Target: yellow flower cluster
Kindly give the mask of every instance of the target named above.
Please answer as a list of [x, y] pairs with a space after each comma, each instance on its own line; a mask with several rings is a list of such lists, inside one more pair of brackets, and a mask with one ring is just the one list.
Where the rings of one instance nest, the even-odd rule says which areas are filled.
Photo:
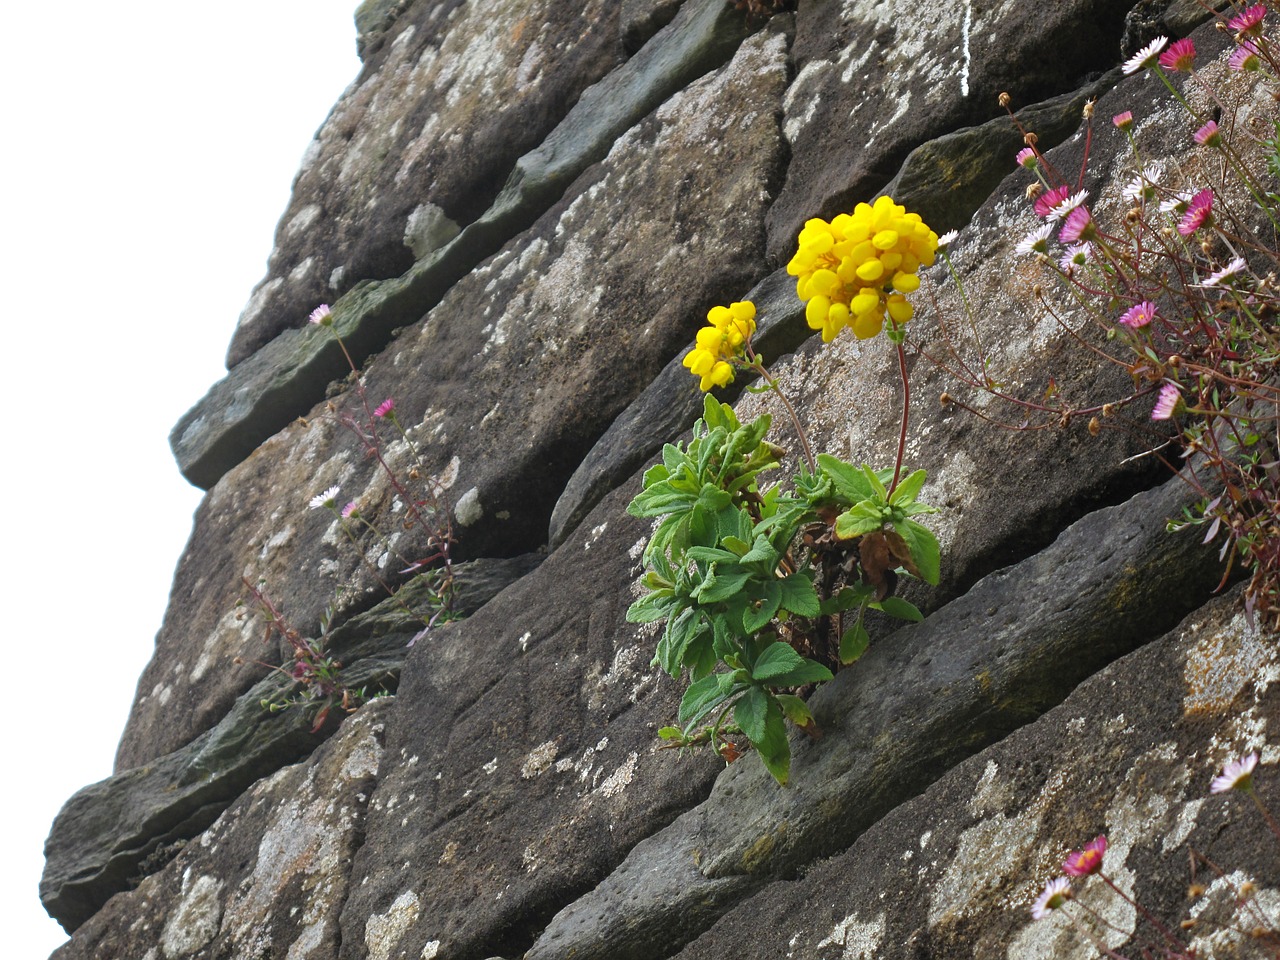
[[809, 220], [800, 233], [798, 251], [787, 266], [788, 273], [797, 277], [797, 294], [806, 304], [806, 321], [813, 330], [821, 330], [824, 342], [830, 342], [845, 325], [860, 339], [872, 338], [881, 332], [886, 312], [896, 324], [906, 323], [913, 311], [905, 296], [919, 288], [918, 269], [934, 262], [939, 237], [918, 216], [883, 195], [872, 205], [859, 203], [852, 214], [839, 214], [829, 223], [817, 218]]
[[733, 380], [734, 373], [731, 361], [741, 356], [746, 342], [756, 331], [756, 307], [749, 301], [731, 303], [728, 307], [716, 306], [709, 311], [707, 317], [710, 326], [702, 328], [697, 335], [695, 348], [685, 356], [683, 363], [694, 375], [700, 377], [700, 389], [707, 392], [714, 386], [723, 387]]

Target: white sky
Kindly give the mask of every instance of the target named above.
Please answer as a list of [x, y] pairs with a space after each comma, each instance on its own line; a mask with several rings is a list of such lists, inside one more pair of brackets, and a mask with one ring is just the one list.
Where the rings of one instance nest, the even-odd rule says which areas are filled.
[[306, 144], [359, 68], [352, 15], [359, 0], [223, 0], [217, 3], [65, 1], [9, 4], [0, 16], [0, 84], [6, 112], [0, 159], [0, 280], [4, 291], [8, 412], [3, 424], [4, 579], [9, 585], [5, 616], [7, 753], [0, 888], [6, 957], [43, 958], [66, 939], [37, 900], [43, 841], [59, 807], [76, 789], [109, 775], [116, 745], [165, 608], [170, 580], [201, 494], [179, 476], [166, 444], [171, 425], [224, 373], [223, 356], [239, 312], [262, 273]]

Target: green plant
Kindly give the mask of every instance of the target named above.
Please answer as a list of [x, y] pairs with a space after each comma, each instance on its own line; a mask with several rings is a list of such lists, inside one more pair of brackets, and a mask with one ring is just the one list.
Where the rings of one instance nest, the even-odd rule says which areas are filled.
[[914, 605], [894, 595], [900, 571], [937, 585], [941, 556], [935, 536], [914, 518], [933, 509], [917, 501], [925, 480], [925, 471], [901, 472], [909, 410], [901, 339], [912, 309], [903, 295], [916, 289], [918, 267], [932, 262], [938, 239], [920, 219], [884, 197], [831, 221], [809, 220], [791, 265], [809, 325], [828, 342], [846, 327], [865, 340], [885, 330], [899, 352], [904, 388], [902, 430], [894, 467], [879, 471], [813, 452], [795, 410], [752, 348], [756, 307], [747, 301], [713, 308], [684, 362], [704, 391], [727, 384], [739, 369], [755, 373], [784, 402], [802, 447], [803, 461], [790, 490], [762, 485], [763, 475], [777, 467], [785, 451], [767, 439], [772, 421], [767, 414], [743, 425], [730, 407], [708, 396], [688, 444], [668, 443], [628, 510], [636, 516], [657, 522], [644, 553], [646, 594], [629, 607], [629, 621], [663, 623], [654, 662], [675, 679], [687, 670], [690, 682], [679, 707], [679, 727], [664, 727], [658, 734], [676, 747], [707, 743], [730, 762], [742, 753], [744, 736], [779, 784], [788, 782], [791, 756], [786, 719], [816, 738], [820, 734], [803, 694], [862, 656], [871, 641], [864, 622], [869, 609], [912, 621], [922, 617]]

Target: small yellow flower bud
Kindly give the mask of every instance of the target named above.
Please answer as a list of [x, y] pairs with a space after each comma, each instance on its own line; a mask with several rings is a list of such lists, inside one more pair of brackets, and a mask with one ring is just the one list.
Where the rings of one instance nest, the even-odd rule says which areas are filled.
[[1091, 99], [1085, 102], [1082, 112], [1083, 119], [1090, 120], [1093, 116], [1095, 100]]
[[1196, 925], [1196, 921], [1193, 919], [1189, 919], [1181, 921], [1180, 925], [1181, 929], [1186, 930], [1192, 929]]
[[1038, 142], [1038, 136], [1034, 131], [1029, 131], [1024, 134], [1023, 140], [1025, 145], [1030, 146], [1035, 146]]
[[1247, 898], [1253, 896], [1256, 892], [1256, 885], [1251, 881], [1246, 880], [1239, 886], [1239, 894], [1241, 898]]
[[1196, 899], [1203, 895], [1206, 889], [1204, 885], [1200, 884], [1192, 884], [1187, 891], [1187, 895], [1188, 899]]
[[1182, 366], [1183, 361], [1180, 355], [1175, 354], [1170, 356], [1168, 362], [1170, 367], [1177, 369]]
[[1110, 403], [1103, 404], [1102, 413], [1104, 418], [1112, 416], [1114, 413], [1114, 405]]
[[942, 406], [949, 406], [953, 401], [953, 399], [949, 393], [944, 392], [939, 396], [939, 401]]
[[1090, 435], [1095, 437], [1099, 435], [1101, 430], [1100, 420], [1095, 416], [1088, 422], [1088, 431]]
[[1006, 92], [1001, 92], [998, 97], [998, 102], [1001, 107], [1008, 108], [1011, 102], [1011, 96]]

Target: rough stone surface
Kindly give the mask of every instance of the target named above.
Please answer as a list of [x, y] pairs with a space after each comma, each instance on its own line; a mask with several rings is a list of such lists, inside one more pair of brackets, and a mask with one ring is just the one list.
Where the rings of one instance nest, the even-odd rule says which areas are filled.
[[350, 860], [360, 843], [368, 804], [384, 759], [384, 719], [391, 708], [391, 700], [379, 700], [363, 708], [344, 724], [340, 733], [306, 762], [285, 768], [255, 785], [161, 871], [144, 879], [134, 890], [117, 895], [52, 956], [58, 960], [120, 960], [125, 957], [149, 958], [276, 957], [285, 960], [332, 957], [339, 911], [348, 894]]
[[982, 123], [1002, 113], [996, 97], [1007, 90], [1018, 104], [1033, 103], [1078, 87], [1089, 72], [1109, 69], [1118, 63], [1121, 23], [1133, 0], [1065, 0], [1045, 5], [1009, 0], [993, 3], [943, 1], [925, 5], [899, 0], [874, 4], [844, 0], [803, 5], [798, 14], [795, 53], [798, 76], [788, 91], [784, 132], [793, 149], [787, 184], [770, 211], [770, 252], [785, 261], [795, 250], [795, 235], [809, 216], [831, 216], [884, 187], [912, 148], [960, 127]]
[[280, 222], [266, 274], [243, 311], [227, 360], [233, 367], [283, 330], [300, 325], [316, 304], [332, 301], [361, 280], [397, 277], [429, 250], [415, 250], [415, 234], [427, 220], [465, 225], [478, 217], [497, 194], [517, 158], [543, 140], [585, 90], [625, 59], [616, 4], [595, 0], [569, 5], [546, 0], [505, 0], [480, 4], [416, 0], [407, 4], [362, 6], [358, 20], [364, 67], [309, 146], [289, 204]]
[[417, 957], [432, 943], [436, 958], [519, 956], [554, 910], [604, 877], [635, 843], [705, 796], [719, 764], [660, 750], [654, 731], [675, 714], [679, 691], [651, 667], [651, 631], [624, 622], [646, 524], [622, 514], [626, 492], [608, 497], [567, 542], [534, 573], [466, 620], [415, 647], [404, 670], [398, 698], [405, 706], [389, 722], [388, 750], [396, 768], [374, 799], [365, 843], [353, 868], [356, 880], [344, 914], [342, 957], [372, 955], [368, 918], [388, 916], [400, 902], [421, 904], [386, 943], [387, 955]]
[[[1069, 180], [1081, 169], [1080, 101], [1099, 96], [1084, 186], [1102, 229], [1118, 229], [1129, 146], [1106, 119], [1130, 108], [1139, 149], [1169, 190], [1197, 189], [1215, 176], [1215, 154], [1190, 147], [1193, 125], [1154, 76], [1125, 77], [1107, 94], [1123, 51], [1205, 15], [1196, 0], [1071, 0], [1056, 4], [813, 1], [792, 14], [751, 19], [719, 0], [622, 0], [592, 18], [536, 0], [480, 5], [447, 0], [368, 0], [357, 13], [365, 70], [326, 124], [300, 177], [268, 281], [231, 350], [245, 357], [174, 430], [183, 475], [209, 487], [112, 778], [73, 797], [50, 837], [45, 901], [77, 930], [66, 957], [434, 960], [705, 957], [1084, 956], [1059, 921], [1031, 926], [1025, 906], [1065, 852], [1106, 829], [1118, 879], [1176, 917], [1186, 844], [1263, 876], [1266, 908], [1280, 911], [1274, 863], [1201, 793], [1217, 763], [1266, 739], [1275, 716], [1273, 652], [1218, 603], [1131, 660], [1105, 665], [1172, 628], [1219, 579], [1215, 554], [1161, 529], [1188, 495], [1148, 453], [1168, 436], [1149, 420], [1152, 389], [1079, 347], [1107, 344], [1103, 327], [1058, 296], [1055, 270], [1014, 250], [1034, 220], [995, 93], [1006, 88]], [[818, 447], [884, 468], [897, 448], [902, 397], [896, 352], [883, 341], [808, 342], [785, 264], [800, 221], [868, 200], [886, 184], [937, 227], [961, 226], [950, 255], [975, 311], [972, 322], [944, 264], [925, 274], [905, 352], [913, 389], [906, 465], [925, 468], [944, 556], [941, 586], [903, 588], [930, 616], [903, 631], [872, 623], [873, 649], [809, 700], [826, 737], [796, 740], [793, 785], [780, 790], [751, 755], [733, 764], [661, 750], [653, 731], [673, 718], [680, 688], [651, 667], [653, 630], [624, 623], [648, 526], [624, 513], [649, 457], [688, 426], [702, 399], [679, 359], [710, 306], [751, 296], [760, 302], [760, 346]], [[389, 395], [452, 515], [458, 557], [482, 557], [499, 576], [467, 601], [479, 611], [404, 648], [417, 624], [378, 599], [428, 547], [404, 526], [405, 504], [342, 421]], [[395, 697], [311, 738], [300, 714], [263, 719], [253, 685], [282, 657], [234, 607], [241, 577], [261, 578], [295, 627], [312, 634], [338, 592], [329, 640], [352, 672], [398, 688]], [[1222, 32], [1197, 31], [1197, 76], [1220, 90], [1223, 124], [1269, 131], [1279, 109], [1253, 77], [1227, 74]], [[306, 501], [332, 484], [391, 536], [346, 542], [340, 523]], [[333, 320], [365, 377], [356, 383], [328, 330], [285, 328], [340, 290]], [[349, 777], [339, 760], [365, 722], [376, 725], [382, 760]], [[778, 443], [795, 447], [782, 406], [736, 383], [738, 415], [773, 414]], [[1251, 954], [1196, 928], [1198, 956], [1217, 960]], [[388, 436], [381, 452], [402, 477], [410, 470], [409, 444]], [[983, 369], [1011, 399], [996, 401], [963, 381]], [[1193, 80], [1184, 89], [1196, 110], [1216, 108]], [[1232, 907], [1222, 882], [1201, 917]], [[1263, 789], [1273, 786], [1274, 747], [1264, 749]], [[507, 91], [494, 110], [476, 110], [477, 98]], [[423, 139], [430, 123], [458, 137]]]
[[1164, 632], [1209, 595], [1220, 574], [1214, 559], [1190, 536], [1169, 540], [1164, 525], [1190, 499], [1185, 484], [1176, 478], [1117, 507], [1097, 511], [1070, 527], [1047, 550], [989, 577], [918, 625], [904, 628], [874, 645], [853, 670], [842, 671], [809, 700], [824, 737], [814, 743], [793, 735], [791, 786], [780, 790], [755, 756], [739, 761], [718, 779], [710, 797], [667, 829], [641, 843], [606, 881], [557, 915], [526, 956], [530, 960], [652, 957], [678, 948], [742, 895], [844, 848], [894, 806], [910, 798], [949, 767], [1023, 725], [1063, 699], [1077, 683], [1115, 657]]
[[[1183, 935], [1200, 957], [1271, 957], [1275, 950], [1225, 927], [1255, 927], [1258, 918], [1236, 904], [1233, 889], [1247, 877], [1261, 884], [1257, 903], [1272, 916], [1279, 901], [1280, 855], [1257, 812], [1243, 795], [1210, 796], [1208, 785], [1223, 763], [1256, 748], [1263, 750], [1257, 789], [1275, 797], [1276, 725], [1280, 720], [1280, 663], [1274, 643], [1247, 626], [1233, 594], [1196, 613], [1173, 632], [1094, 676], [1045, 717], [956, 767], [921, 795], [884, 817], [846, 852], [818, 865], [797, 880], [772, 884], [736, 908], [679, 955], [679, 960], [710, 960], [731, 955], [749, 960], [788, 956], [823, 958], [1009, 958], [1078, 960], [1099, 955], [1061, 914], [1036, 923], [1029, 914], [1031, 903], [1070, 851], [1104, 833], [1109, 841], [1103, 869], [1125, 891], [1176, 931], [1181, 920], [1195, 917], [1197, 925]], [[1075, 884], [1079, 904], [1066, 909], [1078, 917], [1089, 906], [1120, 929], [1104, 932], [1106, 946], [1128, 956], [1140, 955], [1140, 943], [1163, 945], [1158, 932], [1095, 878]], [[1193, 875], [1189, 868], [1192, 849], [1223, 868], [1225, 881], [1199, 861]], [[1194, 879], [1208, 887], [1207, 896], [1188, 901], [1185, 891]]]
[[397, 328], [417, 323], [457, 281], [545, 212], [585, 168], [603, 158], [621, 134], [686, 85], [727, 60], [747, 31], [745, 21], [718, 0], [694, 0], [631, 59], [587, 90], [562, 123], [537, 148], [522, 156], [494, 204], [454, 239], [394, 280], [360, 282], [334, 304], [335, 329], [343, 335], [346, 353], [315, 327], [289, 328], [215, 386], [174, 428], [169, 439], [184, 477], [206, 489], [292, 419], [307, 412], [320, 395], [320, 384], [348, 373], [347, 356], [359, 364], [388, 343]]
[[[763, 274], [763, 219], [770, 190], [780, 176], [779, 105], [787, 78], [787, 31], [770, 27], [746, 41], [730, 63], [673, 98], [634, 128], [536, 224], [456, 285], [439, 305], [366, 367], [363, 384], [372, 404], [394, 395], [400, 417], [421, 454], [421, 469], [442, 479], [446, 507], [455, 510], [456, 557], [499, 556], [528, 551], [543, 543], [554, 502], [585, 450], [687, 340], [710, 306], [746, 289]], [[339, 584], [353, 584], [352, 598], [375, 586], [328, 511], [307, 509], [307, 497], [337, 483], [382, 530], [395, 530], [402, 506], [384, 477], [362, 454], [361, 441], [323, 407], [266, 442], [215, 486], [198, 512], [191, 546], [176, 575], [174, 599], [118, 756], [118, 769], [134, 766], [168, 752], [211, 724], [263, 669], [251, 664], [192, 677], [192, 647], [211, 662], [264, 658], [253, 622], [233, 619], [241, 575], [263, 578], [301, 630], [310, 630]], [[399, 439], [386, 448], [386, 460], [403, 477], [413, 464], [406, 442]], [[361, 542], [369, 563], [395, 573], [380, 540]], [[350, 387], [333, 405], [358, 413], [362, 406]], [[423, 546], [398, 533], [392, 543], [402, 556]], [[148, 691], [172, 682], [173, 698], [162, 705]]]
[[[114, 894], [154, 869], [163, 852], [194, 837], [256, 780], [305, 757], [337, 727], [337, 712], [322, 727], [315, 729], [315, 708], [297, 707], [275, 714], [262, 708], [263, 701], [278, 702], [301, 695], [301, 685], [278, 673], [270, 673], [244, 694], [212, 729], [157, 761], [129, 769], [83, 789], [70, 799], [53, 825], [45, 851], [46, 866], [41, 883], [41, 897], [47, 911], [70, 930], [84, 922]], [[325, 649], [343, 662], [342, 679], [353, 690], [366, 689], [368, 696], [395, 690], [408, 645], [423, 626], [409, 611], [420, 608], [425, 583], [415, 580], [371, 610], [332, 630]], [[512, 582], [534, 569], [542, 558], [536, 555], [458, 565], [453, 609], [460, 617], [472, 613]]]

